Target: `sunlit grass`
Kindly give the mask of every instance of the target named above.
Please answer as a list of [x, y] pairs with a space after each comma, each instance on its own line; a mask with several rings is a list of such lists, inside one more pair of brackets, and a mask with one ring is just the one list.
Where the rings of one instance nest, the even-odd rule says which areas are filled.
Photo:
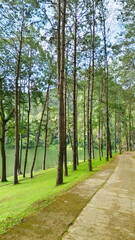
[[0, 183], [0, 233], [5, 233], [6, 229], [21, 221], [25, 217], [39, 208], [46, 205], [50, 202], [57, 196], [58, 196], [71, 187], [76, 184], [80, 182], [86, 178], [92, 175], [103, 167], [107, 163], [104, 157], [100, 162], [98, 158], [92, 161], [93, 169], [92, 173], [88, 171], [88, 164], [86, 161], [85, 163], [81, 161], [78, 167], [77, 166], [77, 171], [73, 171], [71, 163], [68, 166], [69, 176], [64, 178], [64, 184], [60, 186], [55, 187], [56, 181], [56, 172], [57, 172], [56, 168], [49, 169], [45, 171], [39, 171], [34, 174], [34, 178], [32, 179], [29, 178], [29, 174], [26, 174], [26, 179], [19, 175], [19, 184], [13, 186], [13, 177], [9, 177], [7, 183]]

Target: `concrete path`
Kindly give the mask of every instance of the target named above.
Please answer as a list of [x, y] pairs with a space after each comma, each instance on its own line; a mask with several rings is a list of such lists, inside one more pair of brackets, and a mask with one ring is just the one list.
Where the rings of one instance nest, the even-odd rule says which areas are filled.
[[119, 163], [114, 172], [99, 191], [98, 190], [91, 200], [76, 219], [74, 223], [63, 236], [62, 240], [135, 240], [135, 158], [132, 157], [135, 156], [135, 153], [125, 153], [119, 157]]

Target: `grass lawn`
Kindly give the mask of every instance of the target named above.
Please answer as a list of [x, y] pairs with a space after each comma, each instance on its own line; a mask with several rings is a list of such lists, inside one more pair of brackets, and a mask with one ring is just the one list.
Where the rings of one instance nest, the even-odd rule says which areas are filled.
[[88, 172], [88, 163], [80, 162], [77, 171], [72, 171], [72, 164], [68, 165], [69, 176], [64, 178], [64, 184], [60, 186], [55, 187], [56, 181], [56, 168], [49, 169], [45, 171], [39, 171], [34, 174], [34, 178], [32, 179], [29, 178], [29, 174], [27, 174], [25, 179], [21, 176], [19, 176], [20, 183], [16, 185], [13, 185], [13, 177], [9, 177], [7, 183], [0, 183], [0, 234], [4, 233], [7, 229], [18, 223], [25, 217], [43, 206], [47, 205], [49, 203], [68, 189], [74, 185], [82, 181], [86, 178], [92, 175], [103, 167], [107, 163], [104, 157], [100, 162], [98, 158], [92, 161], [93, 168], [93, 172]]

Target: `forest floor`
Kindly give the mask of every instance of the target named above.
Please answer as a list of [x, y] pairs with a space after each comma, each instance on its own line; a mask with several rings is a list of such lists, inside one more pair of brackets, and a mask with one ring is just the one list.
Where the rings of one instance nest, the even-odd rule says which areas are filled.
[[135, 153], [126, 153], [119, 156], [115, 156], [114, 160], [108, 164], [101, 170], [83, 182], [70, 189], [50, 204], [27, 217], [19, 224], [10, 229], [4, 234], [0, 236], [1, 240], [39, 240], [37, 239], [46, 240], [56, 240], [60, 239], [67, 240], [109, 240], [124, 240], [128, 239], [131, 240], [135, 239], [135, 190], [134, 186], [135, 178], [135, 160], [133, 157]]

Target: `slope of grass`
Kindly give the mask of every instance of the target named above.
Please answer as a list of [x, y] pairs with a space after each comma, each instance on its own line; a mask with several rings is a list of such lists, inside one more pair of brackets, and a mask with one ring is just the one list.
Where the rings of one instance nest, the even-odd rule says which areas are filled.
[[61, 195], [65, 191], [74, 185], [80, 182], [86, 178], [92, 175], [103, 167], [107, 163], [104, 157], [101, 162], [97, 159], [93, 160], [93, 171], [88, 173], [88, 166], [87, 162], [81, 162], [78, 167], [77, 171], [73, 171], [71, 163], [68, 167], [69, 173], [69, 177], [64, 177], [64, 184], [60, 186], [55, 187], [56, 179], [56, 168], [49, 169], [45, 171], [40, 171], [36, 172], [34, 178], [32, 179], [29, 178], [29, 175], [26, 175], [26, 179], [24, 181], [21, 175], [20, 177], [19, 175], [20, 183], [14, 186], [12, 182], [12, 177], [9, 177], [7, 183], [0, 183], [0, 234], [4, 233], [7, 229], [18, 223], [25, 217], [45, 205], [51, 202], [57, 196]]

